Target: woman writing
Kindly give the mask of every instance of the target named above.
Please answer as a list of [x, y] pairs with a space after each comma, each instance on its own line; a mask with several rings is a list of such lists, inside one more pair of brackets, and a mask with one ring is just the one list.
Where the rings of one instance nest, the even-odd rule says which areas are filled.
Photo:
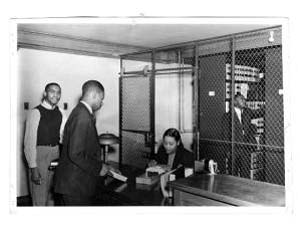
[[194, 157], [193, 153], [184, 148], [179, 131], [177, 129], [173, 128], [169, 128], [164, 132], [163, 137], [162, 145], [159, 147], [158, 151], [153, 160], [150, 161], [149, 166], [150, 167], [160, 164], [169, 166], [172, 170], [182, 166], [185, 168], [193, 168], [194, 164]]
[[179, 131], [174, 128], [169, 128], [164, 132], [163, 137], [162, 145], [159, 147], [158, 151], [153, 160], [150, 161], [148, 165], [152, 167], [156, 165], [163, 165], [166, 171], [173, 170], [164, 174], [160, 175], [160, 184], [162, 193], [165, 198], [172, 196], [168, 189], [167, 183], [170, 179], [170, 173], [174, 174], [178, 178], [185, 177], [185, 168], [193, 168], [194, 164], [194, 158], [193, 153], [184, 148]]

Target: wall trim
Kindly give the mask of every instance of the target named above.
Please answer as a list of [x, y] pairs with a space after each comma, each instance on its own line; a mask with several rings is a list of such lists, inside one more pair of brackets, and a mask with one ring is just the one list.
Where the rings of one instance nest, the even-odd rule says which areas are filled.
[[37, 31], [31, 31], [19, 29], [18, 32], [18, 48], [26, 48], [42, 50], [57, 52], [68, 53], [83, 55], [103, 57], [114, 58], [119, 58], [120, 55], [131, 52], [136, 51], [140, 51], [145, 49], [144, 47], [108, 42], [107, 42], [79, 37], [58, 34], [52, 33], [45, 33]]
[[78, 55], [82, 55], [98, 57], [112, 58], [119, 59], [119, 57], [120, 56], [111, 54], [95, 52], [79, 50], [67, 48], [59, 47], [55, 47], [43, 45], [32, 44], [22, 43], [18, 43], [18, 49], [20, 48], [38, 50], [47, 51], [59, 53], [74, 54]]

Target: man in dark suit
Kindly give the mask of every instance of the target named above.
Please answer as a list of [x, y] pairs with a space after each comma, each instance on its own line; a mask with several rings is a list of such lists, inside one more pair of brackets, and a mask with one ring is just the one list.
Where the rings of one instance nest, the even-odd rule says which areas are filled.
[[95, 123], [94, 112], [100, 109], [103, 103], [104, 95], [104, 88], [100, 82], [93, 80], [91, 80], [84, 83], [82, 87], [82, 95], [81, 100], [79, 103], [73, 110], [69, 117], [64, 129], [63, 148], [56, 172], [55, 183], [55, 192], [59, 194], [60, 205], [77, 206], [84, 206], [93, 205], [96, 196], [100, 176], [103, 176], [107, 174], [109, 170], [113, 168], [101, 162], [99, 153], [100, 149]]
[[[229, 164], [229, 173], [230, 173], [236, 176], [240, 176], [245, 178], [249, 178], [250, 174], [251, 151], [252, 152], [255, 150], [256, 142], [254, 135], [256, 132], [256, 126], [251, 123], [251, 119], [256, 118], [261, 115], [262, 111], [254, 111], [246, 107], [246, 98], [241, 94], [239, 93], [234, 96], [233, 127], [232, 131], [232, 113], [231, 111], [227, 113], [223, 116], [222, 123], [222, 127], [223, 139], [229, 142], [227, 145]], [[234, 145], [233, 153], [231, 151], [231, 141], [233, 141]], [[231, 163], [234, 167], [232, 169]]]

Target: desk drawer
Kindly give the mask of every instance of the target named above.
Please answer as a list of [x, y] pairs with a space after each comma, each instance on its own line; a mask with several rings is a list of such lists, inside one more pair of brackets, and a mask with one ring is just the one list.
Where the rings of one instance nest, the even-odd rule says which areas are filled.
[[174, 205], [177, 206], [230, 206], [228, 204], [213, 200], [203, 197], [195, 195], [181, 191], [179, 191], [175, 189], [174, 192]]

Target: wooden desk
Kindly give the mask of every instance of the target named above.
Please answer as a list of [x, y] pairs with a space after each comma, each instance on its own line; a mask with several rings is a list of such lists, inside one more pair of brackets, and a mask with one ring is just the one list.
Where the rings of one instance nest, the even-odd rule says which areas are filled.
[[169, 183], [169, 186], [173, 189], [174, 200], [173, 202], [175, 206], [271, 206], [280, 207], [285, 206], [285, 188], [283, 186], [241, 178], [227, 175], [211, 175], [204, 174], [200, 175], [194, 175], [187, 178], [180, 179]]
[[122, 174], [128, 178], [126, 183], [116, 180], [112, 178], [107, 178], [105, 185], [99, 191], [99, 200], [97, 203], [104, 206], [150, 206], [171, 205], [172, 201], [163, 198], [162, 194], [160, 191], [160, 185], [157, 183], [152, 185], [135, 184], [135, 178], [146, 171], [129, 165], [123, 165], [119, 168]]

